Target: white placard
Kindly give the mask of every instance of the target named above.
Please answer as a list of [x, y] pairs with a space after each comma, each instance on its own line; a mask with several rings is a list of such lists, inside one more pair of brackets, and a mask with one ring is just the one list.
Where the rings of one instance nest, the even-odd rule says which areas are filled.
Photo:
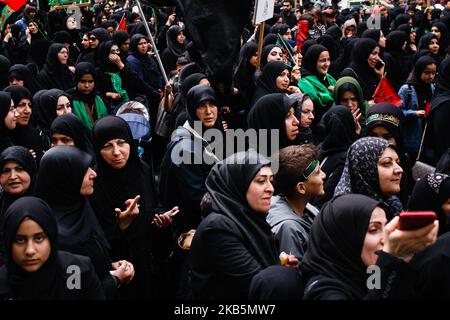
[[273, 17], [274, 13], [274, 0], [256, 0], [255, 5], [255, 9], [254, 24], [258, 24], [269, 19]]

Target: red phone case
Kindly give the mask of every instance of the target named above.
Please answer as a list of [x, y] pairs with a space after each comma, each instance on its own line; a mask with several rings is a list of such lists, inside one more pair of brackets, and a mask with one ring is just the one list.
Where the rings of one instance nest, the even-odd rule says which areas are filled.
[[399, 230], [414, 230], [419, 229], [425, 226], [433, 223], [437, 218], [436, 214], [431, 211], [412, 211], [408, 212], [401, 212], [399, 216]]

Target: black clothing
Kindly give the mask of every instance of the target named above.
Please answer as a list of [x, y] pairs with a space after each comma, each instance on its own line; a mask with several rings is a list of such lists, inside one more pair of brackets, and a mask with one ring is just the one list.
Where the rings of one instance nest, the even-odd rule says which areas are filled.
[[45, 64], [38, 76], [38, 79], [43, 88], [49, 89], [56, 88], [63, 90], [71, 89], [74, 85], [72, 73], [69, 69], [67, 64], [61, 64], [58, 58], [58, 53], [65, 47], [61, 44], [55, 43], [49, 47]]

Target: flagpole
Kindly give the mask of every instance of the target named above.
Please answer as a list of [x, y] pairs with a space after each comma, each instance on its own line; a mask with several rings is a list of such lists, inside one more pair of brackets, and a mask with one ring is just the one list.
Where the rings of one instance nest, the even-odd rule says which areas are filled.
[[257, 70], [259, 71], [261, 67], [260, 68], [262, 50], [264, 34], [265, 25], [265, 21], [264, 21], [260, 23], [258, 28], [259, 28], [258, 48], [257, 63]]
[[139, 0], [136, 0], [136, 3], [143, 22], [147, 33], [152, 45], [153, 46], [157, 61], [160, 68], [161, 73], [166, 85], [169, 82], [163, 65], [161, 60], [156, 46], [152, 35], [148, 26], [148, 23], [146, 19]]

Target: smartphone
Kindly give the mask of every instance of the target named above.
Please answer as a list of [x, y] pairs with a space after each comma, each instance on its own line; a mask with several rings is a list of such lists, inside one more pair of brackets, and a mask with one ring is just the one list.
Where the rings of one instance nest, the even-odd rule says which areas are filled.
[[411, 211], [407, 212], [401, 212], [399, 216], [399, 230], [416, 230], [433, 223], [437, 218], [436, 214], [431, 211]]
[[382, 68], [383, 67], [383, 63], [381, 61], [377, 61], [376, 65], [375, 66], [376, 69], [378, 70]]

